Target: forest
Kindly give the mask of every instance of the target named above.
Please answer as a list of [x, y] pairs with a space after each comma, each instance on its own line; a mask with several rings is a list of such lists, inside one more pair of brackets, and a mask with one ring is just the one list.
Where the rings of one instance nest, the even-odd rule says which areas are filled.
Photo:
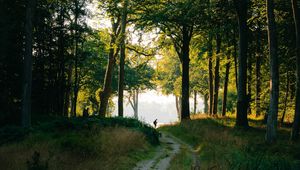
[[[0, 163], [0, 169], [27, 169], [31, 170], [60, 169], [195, 169], [300, 169], [300, 145], [299, 141], [300, 113], [300, 0], [1, 0], [0, 5]], [[142, 106], [143, 95], [153, 91], [158, 95], [172, 97], [172, 105], [176, 121], [171, 121], [168, 113], [163, 113], [165, 121], [160, 118], [155, 119], [144, 113], [146, 109], [153, 112], [166, 102], [157, 98], [159, 106], [149, 102]], [[128, 113], [127, 107], [132, 110], [132, 114]]]

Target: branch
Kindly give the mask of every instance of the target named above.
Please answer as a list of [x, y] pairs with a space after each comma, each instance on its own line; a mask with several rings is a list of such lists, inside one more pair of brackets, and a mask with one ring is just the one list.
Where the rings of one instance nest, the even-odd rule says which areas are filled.
[[152, 53], [148, 54], [144, 52], [140, 51], [137, 51], [139, 50], [129, 46], [126, 46], [126, 48], [132, 51], [133, 51], [138, 54], [145, 56], [154, 56], [155, 54], [156, 53]]

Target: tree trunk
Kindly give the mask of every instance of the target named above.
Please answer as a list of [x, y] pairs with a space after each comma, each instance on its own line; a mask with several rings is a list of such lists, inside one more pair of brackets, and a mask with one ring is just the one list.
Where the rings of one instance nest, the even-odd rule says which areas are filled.
[[112, 30], [111, 37], [109, 54], [108, 63], [106, 70], [104, 81], [103, 91], [100, 94], [100, 102], [99, 115], [105, 117], [106, 115], [108, 105], [108, 101], [110, 97], [112, 88], [111, 90], [113, 73], [115, 65], [116, 59], [116, 55], [118, 54], [119, 50], [119, 48], [118, 47], [115, 51], [114, 45], [115, 46], [117, 35], [119, 24], [119, 22], [115, 22], [115, 19], [113, 18], [111, 19], [112, 25]]
[[180, 110], [181, 112], [180, 102], [181, 104], [180, 97], [177, 97], [175, 94], [175, 100], [176, 108], [178, 116], [178, 119], [180, 122], [181, 118], [181, 113]]
[[284, 108], [280, 123], [282, 124], [280, 125], [283, 125], [286, 112], [287, 108], [288, 99], [289, 91], [290, 81], [288, 71], [287, 72], [286, 87], [285, 97], [284, 102]]
[[247, 34], [248, 30], [247, 21], [247, 5], [248, 0], [238, 0], [240, 1], [235, 0], [235, 4], [237, 9], [239, 28], [239, 46], [238, 67], [238, 86], [237, 91], [238, 89], [237, 100], [237, 109], [236, 126], [247, 127], [248, 127], [247, 110], [248, 101], [247, 96], [247, 87], [246, 89], [247, 81], [247, 57], [248, 41]]
[[255, 100], [256, 110], [256, 117], [260, 116], [261, 108], [260, 102], [261, 84], [261, 67], [262, 53], [260, 40], [261, 38], [261, 32], [260, 27], [259, 25], [258, 30], [257, 44], [257, 48], [256, 65], [256, 96]]
[[238, 70], [237, 55], [237, 43], [235, 38], [233, 38], [233, 42], [234, 52], [233, 51], [234, 62], [235, 76], [235, 84], [237, 90], [238, 87], [238, 71], [236, 70]]
[[226, 116], [226, 112], [227, 98], [228, 84], [229, 80], [230, 66], [230, 51], [227, 56], [227, 61], [228, 59], [226, 66], [225, 76], [224, 87], [223, 99], [222, 110], [222, 116]]
[[[138, 119], [138, 102], [139, 90], [137, 89], [133, 90], [132, 91], [130, 94], [129, 98], [129, 102], [134, 112], [134, 118], [137, 119]], [[132, 101], [131, 99], [132, 96]]]
[[209, 34], [208, 50], [208, 62], [209, 78], [209, 115], [212, 115], [213, 107], [213, 68], [212, 64], [213, 66], [212, 59], [213, 52], [212, 45], [212, 36], [210, 35]]
[[123, 105], [124, 91], [124, 77], [125, 73], [124, 69], [126, 53], [125, 55], [125, 46], [126, 32], [127, 14], [127, 8], [128, 0], [124, 0], [124, 5], [122, 13], [121, 26], [121, 39], [122, 37], [120, 48], [120, 58], [119, 69], [119, 73], [118, 92], [118, 116], [123, 117], [124, 111]]
[[297, 0], [291, 0], [292, 2], [293, 10], [293, 14], [295, 23], [296, 35], [296, 61], [297, 65], [296, 72], [297, 76], [296, 85], [296, 105], [295, 110], [294, 121], [292, 129], [291, 138], [292, 140], [296, 140], [297, 139], [299, 135], [300, 117], [300, 27], [300, 22], [299, 11], [298, 7]]
[[33, 38], [33, 27], [32, 20], [34, 12], [35, 4], [35, 0], [28, 0], [26, 6], [26, 11], [25, 32], [25, 53], [24, 57], [23, 86], [22, 107], [22, 126], [26, 128], [30, 127], [31, 125], [31, 101], [32, 81], [32, 58]]
[[252, 64], [251, 55], [249, 55], [248, 60], [248, 85], [247, 83], [248, 87], [248, 92], [247, 96], [248, 102], [248, 106], [247, 111], [249, 116], [252, 112], [251, 107], [252, 88], [251, 90], [252, 80]]
[[219, 75], [220, 59], [219, 55], [221, 46], [221, 39], [219, 35], [217, 35], [216, 38], [216, 58], [215, 73], [214, 88], [213, 105], [213, 115], [216, 115], [218, 111], [218, 102], [219, 86], [220, 77]]
[[139, 94], [139, 90], [138, 89], [134, 90], [136, 91], [135, 94], [135, 113], [134, 113], [137, 120], [138, 118], [138, 104]]
[[78, 0], [75, 0], [75, 19], [74, 17], [75, 23], [75, 47], [74, 54], [75, 62], [74, 69], [75, 69], [73, 93], [72, 110], [72, 116], [75, 116], [76, 118], [77, 106], [77, 101], [79, 88], [78, 77], [78, 59], [79, 61], [78, 52], [78, 45], [79, 41], [78, 28], [78, 23], [79, 11], [79, 7]]
[[208, 111], [208, 96], [206, 93], [204, 96], [204, 113], [206, 113], [207, 115]]
[[58, 55], [60, 59], [59, 74], [59, 86], [58, 95], [57, 93], [58, 98], [57, 103], [58, 101], [59, 114], [60, 112], [62, 116], [66, 116], [66, 113], [64, 108], [65, 94], [66, 88], [66, 84], [65, 79], [66, 81], [65, 72], [66, 68], [65, 63], [65, 58], [64, 53], [65, 49], [64, 32], [63, 33], [64, 25], [64, 21], [65, 23], [64, 16], [64, 8], [62, 4], [60, 4], [59, 24], [59, 40], [58, 51]]
[[197, 92], [198, 91], [194, 90], [194, 114], [196, 114], [197, 110]]
[[278, 108], [279, 86], [279, 75], [277, 49], [277, 44], [276, 29], [274, 13], [274, 4], [273, 0], [266, 0], [267, 8], [268, 31], [269, 50], [270, 62], [270, 71], [271, 75], [270, 88], [270, 105], [268, 114], [267, 123], [266, 141], [269, 143], [273, 143], [276, 139], [277, 122]]
[[72, 70], [73, 70], [72, 66], [73, 68], [72, 64], [70, 64], [68, 70], [68, 78], [67, 82], [68, 81], [66, 90], [65, 95], [64, 110], [64, 111], [66, 115], [67, 116], [71, 116], [70, 112], [69, 111], [70, 106], [71, 92], [72, 76]]
[[183, 40], [181, 53], [182, 53], [181, 59], [182, 69], [182, 90], [181, 112], [181, 119], [190, 119], [190, 114], [189, 95], [189, 61], [190, 63], [189, 54], [189, 46], [191, 38], [192, 30], [189, 30], [188, 26], [184, 25], [182, 29]]

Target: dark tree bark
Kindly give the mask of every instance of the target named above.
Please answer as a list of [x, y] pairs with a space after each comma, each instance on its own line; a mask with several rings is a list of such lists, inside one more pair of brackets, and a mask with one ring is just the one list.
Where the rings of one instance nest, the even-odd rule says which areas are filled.
[[297, 0], [291, 0], [293, 8], [293, 14], [295, 23], [296, 35], [296, 62], [297, 66], [296, 71], [297, 78], [296, 83], [296, 105], [295, 110], [294, 121], [292, 129], [291, 138], [292, 140], [296, 140], [299, 136], [300, 118], [300, 20], [299, 11], [298, 7]]
[[221, 45], [221, 40], [220, 35], [217, 35], [216, 38], [216, 61], [214, 79], [215, 77], [214, 82], [214, 88], [213, 105], [213, 115], [216, 115], [218, 111], [218, 101], [219, 87], [220, 77], [219, 73], [220, 61], [220, 56], [219, 56]]
[[256, 117], [260, 116], [261, 108], [261, 101], [260, 97], [261, 93], [261, 64], [262, 56], [261, 43], [260, 38], [261, 40], [261, 34], [260, 25], [258, 28], [257, 46], [257, 52], [255, 68], [256, 72], [256, 95], [255, 99], [256, 111]]
[[209, 115], [212, 115], [213, 107], [213, 69], [212, 56], [213, 52], [212, 45], [212, 37], [210, 34], [209, 38], [208, 47], [208, 62], [209, 78]]
[[182, 54], [180, 58], [182, 66], [182, 91], [181, 96], [182, 94], [181, 100], [182, 98], [181, 105], [181, 119], [190, 119], [190, 114], [189, 95], [189, 64], [190, 60], [189, 55], [189, 48], [190, 42], [192, 35], [193, 29], [192, 25], [191, 27], [184, 25], [183, 24], [182, 30], [182, 34], [183, 38], [181, 52]]
[[196, 114], [197, 110], [197, 92], [198, 91], [194, 90], [194, 114]]
[[63, 116], [65, 116], [64, 109], [64, 100], [66, 87], [65, 80], [65, 62], [64, 49], [65, 51], [64, 42], [64, 36], [63, 32], [64, 26], [64, 9], [62, 5], [60, 5], [60, 11], [58, 19], [59, 21], [59, 37], [58, 44], [58, 55], [60, 59], [59, 68], [59, 83], [57, 93], [58, 98], [57, 102], [59, 113]]
[[234, 52], [233, 50], [234, 63], [235, 77], [235, 84], [237, 92], [238, 90], [238, 70], [237, 55], [237, 43], [235, 37], [233, 39], [233, 44], [234, 50], [233, 48]]
[[66, 90], [65, 95], [64, 110], [64, 111], [66, 115], [67, 116], [71, 116], [71, 112], [70, 114], [69, 110], [71, 103], [70, 104], [71, 95], [71, 90], [72, 78], [72, 74], [73, 66], [74, 65], [70, 64], [68, 70], [68, 77]]
[[237, 108], [236, 126], [247, 127], [248, 127], [247, 110], [248, 101], [247, 96], [247, 87], [246, 89], [247, 81], [247, 59], [248, 39], [247, 34], [248, 30], [247, 21], [247, 10], [248, 0], [235, 0], [235, 3], [238, 17], [239, 31], [239, 46], [238, 67], [238, 89], [237, 87], [238, 92], [237, 97], [238, 95]]
[[277, 122], [278, 110], [279, 88], [279, 68], [277, 52], [277, 45], [276, 26], [274, 12], [274, 4], [273, 0], [266, 0], [267, 8], [268, 31], [269, 50], [270, 62], [270, 71], [271, 75], [270, 88], [271, 86], [270, 93], [271, 91], [270, 98], [270, 104], [267, 121], [267, 125], [266, 140], [268, 143], [272, 143], [276, 140]]
[[247, 110], [249, 116], [252, 112], [251, 108], [251, 104], [252, 98], [251, 100], [252, 94], [252, 87], [251, 89], [252, 81], [252, 58], [250, 54], [248, 57], [248, 82], [247, 86], [248, 85], [247, 89], [248, 89], [247, 97], [248, 99], [248, 103]]
[[26, 11], [25, 32], [25, 53], [24, 57], [23, 86], [22, 107], [22, 126], [26, 128], [30, 127], [31, 125], [31, 101], [32, 81], [32, 63], [33, 33], [33, 27], [32, 20], [34, 12], [35, 4], [35, 0], [28, 0], [26, 6]]
[[222, 116], [226, 116], [226, 112], [227, 98], [228, 84], [229, 80], [230, 66], [231, 65], [230, 60], [230, 51], [227, 55], [226, 71], [225, 72], [224, 88], [223, 98], [222, 111]]
[[77, 107], [77, 101], [79, 88], [78, 71], [78, 59], [79, 61], [78, 52], [78, 46], [79, 40], [78, 29], [78, 25], [79, 9], [79, 5], [78, 0], [75, 0], [75, 19], [74, 17], [75, 23], [75, 44], [74, 55], [75, 63], [74, 67], [75, 71], [74, 80], [73, 94], [72, 109], [72, 116], [76, 117]]
[[204, 113], [208, 113], [208, 94], [205, 94], [204, 97]]
[[284, 105], [283, 112], [280, 122], [281, 125], [283, 125], [285, 116], [286, 114], [288, 99], [289, 93], [290, 79], [288, 72], [287, 70], [286, 88], [286, 89], [284, 101]]
[[110, 45], [109, 55], [107, 69], [106, 67], [106, 72], [104, 80], [104, 86], [103, 90], [100, 94], [100, 102], [99, 115], [104, 116], [102, 117], [106, 116], [106, 114], [108, 106], [108, 101], [110, 97], [111, 93], [111, 87], [113, 74], [116, 60], [116, 57], [119, 52], [119, 47], [117, 47], [117, 49], [114, 48], [116, 41], [118, 34], [119, 36], [120, 28], [120, 17], [119, 17], [116, 22], [113, 18], [111, 19], [112, 25], [112, 31]]
[[126, 43], [125, 45], [126, 33], [127, 15], [127, 9], [128, 1], [126, 0], [124, 0], [124, 4], [122, 13], [121, 26], [121, 37], [120, 54], [119, 73], [118, 92], [118, 116], [123, 117], [123, 113], [124, 111], [123, 107], [124, 89], [124, 77], [125, 73], [124, 69], [125, 61], [126, 53], [125, 55], [126, 49]]

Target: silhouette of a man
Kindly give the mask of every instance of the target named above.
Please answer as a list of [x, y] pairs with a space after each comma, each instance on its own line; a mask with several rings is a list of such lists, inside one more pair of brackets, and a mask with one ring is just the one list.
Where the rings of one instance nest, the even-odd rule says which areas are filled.
[[156, 128], [157, 124], [157, 119], [155, 119], [153, 123], [155, 128]]

